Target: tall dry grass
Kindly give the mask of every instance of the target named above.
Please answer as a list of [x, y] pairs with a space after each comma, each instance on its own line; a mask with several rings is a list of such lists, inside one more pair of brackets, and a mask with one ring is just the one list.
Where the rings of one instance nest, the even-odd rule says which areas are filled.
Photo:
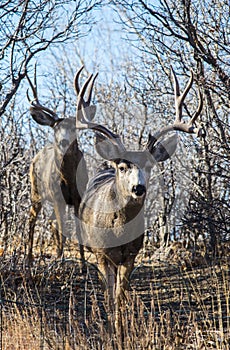
[[0, 341], [1, 349], [10, 350], [35, 350], [42, 349], [47, 350], [72, 349], [81, 350], [103, 349], [107, 350], [166, 349], [174, 350], [191, 349], [210, 349], [227, 350], [230, 338], [229, 281], [229, 267], [227, 259], [214, 263], [197, 266], [166, 263], [156, 265], [144, 263], [140, 264], [133, 274], [129, 293], [126, 300], [121, 308], [122, 337], [114, 332], [108, 332], [108, 317], [101, 288], [97, 276], [96, 269], [89, 265], [86, 277], [81, 276], [77, 260], [70, 260], [35, 264], [30, 271], [22, 267], [19, 262], [13, 266], [11, 260], [2, 262], [1, 275], [1, 317], [0, 321], [1, 337]]

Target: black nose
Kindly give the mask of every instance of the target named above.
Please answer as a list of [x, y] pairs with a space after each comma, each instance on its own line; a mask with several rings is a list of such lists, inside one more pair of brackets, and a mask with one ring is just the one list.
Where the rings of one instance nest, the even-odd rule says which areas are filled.
[[146, 189], [147, 188], [143, 185], [136, 185], [138, 186], [133, 186], [132, 191], [134, 193], [138, 196], [142, 196], [144, 193], [145, 195]]

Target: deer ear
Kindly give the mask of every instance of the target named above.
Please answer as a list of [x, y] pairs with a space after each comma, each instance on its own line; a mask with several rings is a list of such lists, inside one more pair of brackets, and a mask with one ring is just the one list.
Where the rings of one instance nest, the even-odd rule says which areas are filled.
[[56, 122], [60, 120], [57, 117], [56, 119], [50, 116], [47, 112], [40, 110], [39, 111], [31, 107], [30, 109], [30, 113], [32, 117], [38, 124], [48, 126], [53, 127]]
[[121, 152], [118, 146], [115, 145], [111, 140], [107, 138], [103, 135], [98, 133], [96, 133], [95, 144], [96, 150], [99, 155], [103, 158], [107, 160], [109, 160], [122, 157], [121, 156]]
[[[161, 162], [165, 161], [173, 155], [177, 147], [178, 137], [176, 133], [171, 136], [168, 136], [162, 140], [158, 142], [151, 147], [151, 142], [148, 143], [148, 149], [152, 156], [156, 162]], [[151, 136], [150, 134], [149, 139], [150, 141]]]

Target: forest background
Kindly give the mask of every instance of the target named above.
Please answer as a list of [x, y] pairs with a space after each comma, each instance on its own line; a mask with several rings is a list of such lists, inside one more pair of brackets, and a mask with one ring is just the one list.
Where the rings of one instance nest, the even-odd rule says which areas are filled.
[[[149, 133], [173, 121], [175, 113], [172, 81], [170, 71], [173, 66], [183, 89], [190, 75], [190, 68], [194, 71], [195, 83], [184, 104], [184, 117], [189, 119], [198, 106], [198, 87], [203, 95], [204, 103], [202, 114], [199, 120], [205, 132], [200, 139], [193, 136], [181, 135], [177, 152], [168, 162], [153, 169], [146, 207], [146, 246], [150, 252], [150, 258], [160, 250], [179, 243], [193, 255], [213, 261], [229, 256], [230, 208], [229, 200], [230, 178], [229, 168], [230, 86], [230, 8], [228, 0], [206, 0], [110, 1], [100, 0], [96, 1], [4, 0], [0, 5], [0, 200], [0, 241], [2, 258], [13, 256], [25, 257], [28, 235], [28, 221], [30, 198], [29, 166], [34, 156], [53, 136], [51, 129], [37, 125], [31, 118], [26, 93], [29, 87], [26, 74], [33, 78], [35, 64], [37, 68], [37, 84], [41, 103], [56, 111], [59, 116], [75, 116], [76, 98], [73, 87], [74, 74], [81, 65], [85, 65], [85, 74], [99, 72], [94, 92], [94, 104], [98, 105], [95, 121], [102, 123], [121, 135], [127, 148], [137, 150], [145, 144]], [[42, 255], [53, 242], [47, 219], [49, 212], [44, 209], [40, 217], [37, 231], [36, 255]], [[92, 132], [79, 132], [79, 143], [86, 156], [90, 175], [100, 160], [94, 149], [94, 138]]]

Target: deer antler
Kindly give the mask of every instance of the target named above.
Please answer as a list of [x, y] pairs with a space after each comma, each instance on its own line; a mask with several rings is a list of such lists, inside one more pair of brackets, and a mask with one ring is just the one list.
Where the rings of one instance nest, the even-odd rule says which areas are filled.
[[169, 132], [174, 130], [192, 134], [193, 133], [198, 135], [196, 136], [200, 136], [201, 132], [201, 127], [197, 127], [195, 123], [198, 117], [201, 113], [203, 106], [203, 99], [200, 91], [198, 88], [199, 99], [199, 103], [196, 111], [193, 115], [191, 119], [186, 123], [182, 120], [182, 111], [183, 103], [193, 83], [194, 79], [194, 75], [192, 69], [190, 72], [190, 78], [182, 94], [180, 94], [179, 82], [174, 71], [171, 66], [171, 71], [173, 79], [174, 85], [175, 106], [176, 112], [176, 117], [174, 123], [171, 125], [164, 127], [157, 132], [153, 135], [150, 135], [149, 140], [147, 146], [148, 149], [152, 149], [159, 138], [163, 136]]
[[[194, 124], [201, 112], [203, 107], [203, 99], [201, 94], [200, 89], [198, 89], [199, 97], [199, 102], [198, 107], [196, 111], [193, 115], [191, 119], [186, 124], [182, 122], [182, 111], [183, 103], [189, 91], [190, 90], [194, 80], [194, 75], [192, 70], [190, 70], [190, 78], [181, 96], [180, 93], [179, 83], [175, 73], [172, 67], [171, 68], [171, 72], [173, 77], [174, 83], [175, 106], [176, 110], [176, 119], [174, 125], [178, 125], [178, 129], [174, 129], [177, 130], [182, 131], [190, 133], [197, 133], [197, 129], [195, 127], [194, 129]], [[182, 123], [184, 127], [181, 126]]]
[[[89, 90], [88, 97], [86, 101], [85, 102], [83, 98], [83, 102], [85, 108], [86, 107], [90, 106], [90, 105], [92, 94], [93, 87], [96, 77], [97, 79], [98, 73], [96, 73], [92, 80], [90, 82], [89, 87], [88, 85]], [[79, 82], [79, 78], [80, 74], [84, 68], [84, 64], [77, 72], [74, 79], [74, 85], [77, 96], [79, 95], [80, 91]]]
[[[93, 85], [98, 74], [97, 72], [94, 77], [92, 73], [87, 79], [79, 91], [78, 81], [79, 71], [78, 71], [75, 77], [74, 83], [77, 94], [78, 95], [76, 111], [76, 127], [79, 129], [92, 129], [99, 132], [104, 135], [109, 139], [110, 139], [112, 143], [119, 147], [119, 150], [122, 152], [126, 150], [121, 140], [119, 135], [115, 134], [104, 126], [93, 122], [91, 120], [87, 115], [87, 109], [89, 108], [92, 92]], [[89, 97], [86, 102], [84, 100], [84, 95], [88, 85], [90, 86]], [[81, 71], [83, 67], [80, 70]]]
[[[55, 112], [39, 103], [37, 88], [36, 68], [36, 64], [35, 66], [34, 73], [34, 82], [33, 84], [31, 80], [28, 75], [28, 73], [26, 76], [33, 93], [33, 99], [30, 98], [28, 90], [27, 91], [27, 98], [30, 104], [30, 111], [33, 118], [38, 122], [45, 125], [46, 125], [48, 121], [50, 125], [59, 120], [59, 118]], [[42, 120], [43, 118], [44, 122], [43, 124]]]

